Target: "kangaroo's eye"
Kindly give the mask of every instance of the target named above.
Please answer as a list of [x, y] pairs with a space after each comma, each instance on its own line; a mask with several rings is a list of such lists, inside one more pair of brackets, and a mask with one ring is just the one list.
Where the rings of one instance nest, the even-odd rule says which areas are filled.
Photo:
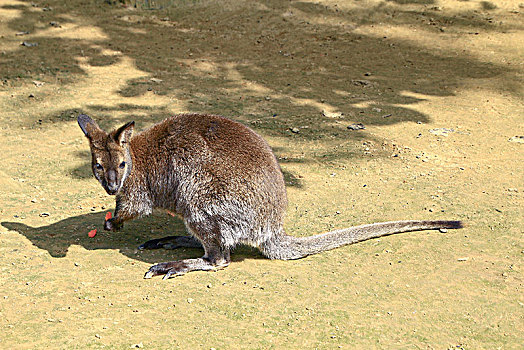
[[104, 169], [103, 168], [103, 167], [100, 163], [96, 163], [95, 165], [95, 169], [100, 170]]
[[119, 165], [119, 168], [123, 169], [125, 167], [126, 163], [125, 161], [123, 162]]

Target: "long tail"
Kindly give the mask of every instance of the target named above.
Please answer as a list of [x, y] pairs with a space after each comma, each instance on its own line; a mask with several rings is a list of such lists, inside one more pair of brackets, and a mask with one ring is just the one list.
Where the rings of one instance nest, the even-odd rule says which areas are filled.
[[262, 252], [269, 258], [286, 260], [297, 259], [310, 255], [366, 240], [383, 236], [404, 232], [424, 230], [453, 229], [458, 229], [463, 227], [462, 221], [394, 221], [388, 222], [369, 224], [342, 229], [307, 237], [295, 237], [287, 235], [279, 235], [261, 245]]

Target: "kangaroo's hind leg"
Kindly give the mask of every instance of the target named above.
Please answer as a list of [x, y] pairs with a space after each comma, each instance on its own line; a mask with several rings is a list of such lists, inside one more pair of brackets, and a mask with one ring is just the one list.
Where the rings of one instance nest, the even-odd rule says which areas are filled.
[[153, 266], [146, 272], [144, 278], [150, 278], [159, 275], [164, 275], [164, 279], [182, 275], [188, 272], [200, 270], [205, 271], [215, 270], [223, 268], [229, 265], [230, 261], [230, 248], [222, 243], [221, 239], [222, 235], [216, 220], [210, 220], [193, 225], [186, 221], [186, 226], [189, 232], [193, 235], [195, 240], [199, 241], [204, 249], [205, 254], [202, 258], [181, 260], [161, 263]]

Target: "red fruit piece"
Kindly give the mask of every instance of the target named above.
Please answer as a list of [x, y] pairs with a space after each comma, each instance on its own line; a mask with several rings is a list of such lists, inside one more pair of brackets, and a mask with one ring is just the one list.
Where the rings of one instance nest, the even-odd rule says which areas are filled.
[[95, 237], [97, 233], [97, 230], [95, 229], [90, 231], [89, 230], [88, 236], [91, 238]]
[[106, 221], [112, 218], [112, 214], [111, 212], [107, 212], [105, 216], [105, 219]]

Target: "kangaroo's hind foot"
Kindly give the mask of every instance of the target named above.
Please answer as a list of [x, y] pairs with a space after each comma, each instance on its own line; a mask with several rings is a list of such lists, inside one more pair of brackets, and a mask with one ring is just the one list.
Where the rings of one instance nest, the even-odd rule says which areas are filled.
[[212, 246], [205, 248], [205, 254], [202, 258], [178, 260], [178, 261], [165, 262], [154, 265], [148, 270], [144, 276], [147, 279], [159, 275], [164, 275], [163, 279], [179, 276], [192, 271], [212, 271], [224, 268], [228, 266], [230, 262], [230, 253], [228, 248], [224, 248]]
[[168, 279], [173, 277], [180, 276], [192, 271], [214, 271], [219, 269], [224, 268], [229, 265], [229, 262], [225, 263], [225, 262], [216, 265], [207, 260], [203, 258], [199, 258], [195, 259], [187, 259], [176, 261], [160, 263], [153, 266], [148, 270], [144, 276], [145, 279], [151, 278], [158, 275], [164, 275], [163, 280]]

